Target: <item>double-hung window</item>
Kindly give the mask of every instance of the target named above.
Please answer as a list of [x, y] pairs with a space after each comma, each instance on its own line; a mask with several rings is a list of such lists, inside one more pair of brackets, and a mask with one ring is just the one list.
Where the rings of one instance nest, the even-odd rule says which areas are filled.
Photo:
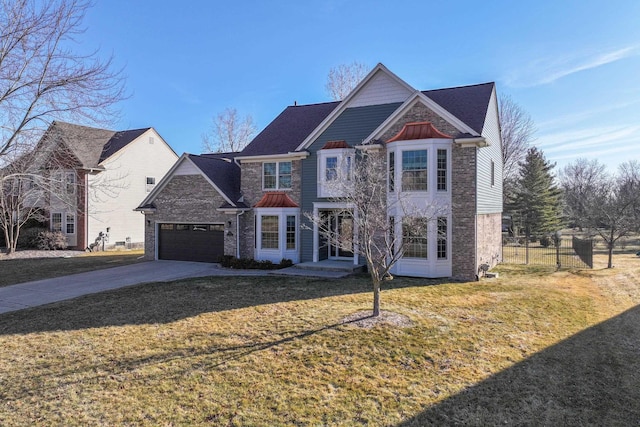
[[428, 222], [426, 218], [404, 218], [402, 226], [403, 230], [403, 257], [408, 258], [419, 258], [426, 259], [428, 255], [427, 246], [427, 236]]
[[437, 217], [437, 259], [443, 260], [447, 258], [447, 239], [448, 235], [447, 224], [447, 217]]
[[278, 229], [279, 217], [275, 215], [265, 215], [261, 217], [261, 245], [262, 249], [279, 249], [279, 234]]
[[290, 189], [292, 185], [292, 162], [289, 161], [285, 162], [267, 162], [263, 163], [263, 187], [265, 190]]
[[437, 149], [437, 191], [447, 191], [447, 149]]
[[427, 150], [408, 150], [402, 152], [402, 191], [427, 191], [428, 187], [428, 183], [427, 174], [428, 170], [427, 165]]

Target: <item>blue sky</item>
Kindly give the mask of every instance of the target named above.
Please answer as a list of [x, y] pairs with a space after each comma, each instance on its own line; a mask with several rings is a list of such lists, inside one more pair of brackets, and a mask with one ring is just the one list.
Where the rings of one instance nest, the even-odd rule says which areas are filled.
[[533, 117], [537, 128], [535, 144], [559, 167], [578, 157], [597, 158], [612, 170], [623, 161], [640, 158], [640, 0], [525, 1], [220, 1], [98, 0], [86, 18], [87, 31], [81, 38], [82, 48], [99, 48], [102, 55], [114, 54], [116, 66], [123, 67], [131, 97], [120, 104], [121, 120], [113, 126], [118, 130], [154, 126], [178, 154], [201, 152], [201, 135], [209, 129], [212, 117], [229, 106], [252, 116], [260, 130], [295, 100], [301, 104], [329, 101], [324, 87], [329, 69], [344, 63], [359, 62], [372, 68], [380, 61], [414, 88], [423, 90], [495, 81], [499, 92], [508, 94]]

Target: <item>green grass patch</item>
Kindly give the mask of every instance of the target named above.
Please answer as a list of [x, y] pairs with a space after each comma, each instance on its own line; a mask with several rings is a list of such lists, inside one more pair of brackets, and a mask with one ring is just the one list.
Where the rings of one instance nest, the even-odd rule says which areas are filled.
[[89, 253], [77, 256], [65, 258], [36, 258], [14, 259], [0, 259], [0, 268], [2, 272], [0, 276], [0, 287], [31, 281], [68, 275], [101, 269], [131, 264], [142, 261], [143, 250], [124, 252], [109, 252]]
[[[615, 273], [595, 272], [591, 276], [569, 272], [526, 274], [526, 267], [502, 268], [500, 279], [468, 283], [456, 283], [396, 278], [382, 292], [382, 308], [408, 317], [413, 326], [404, 327], [382, 324], [366, 329], [344, 320], [348, 315], [370, 309], [372, 297], [367, 276], [356, 276], [340, 280], [321, 280], [308, 278], [256, 277], [202, 278], [136, 286], [0, 316], [0, 425], [232, 425], [243, 426], [318, 425], [539, 424], [627, 424], [637, 422], [640, 405], [638, 347], [640, 337], [637, 308], [640, 294], [633, 286], [624, 292], [637, 292], [622, 304], [609, 298], [609, 287], [616, 287]], [[630, 279], [637, 278], [638, 269], [630, 269]]]

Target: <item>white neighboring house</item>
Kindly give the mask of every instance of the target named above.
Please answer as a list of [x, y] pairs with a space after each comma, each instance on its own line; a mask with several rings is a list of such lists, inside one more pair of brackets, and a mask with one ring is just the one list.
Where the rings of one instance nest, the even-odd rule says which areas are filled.
[[178, 158], [174, 151], [153, 128], [119, 131], [104, 130], [60, 122], [53, 122], [36, 148], [47, 152], [48, 156], [61, 156], [67, 159], [63, 162], [56, 160], [55, 165], [65, 164], [64, 168], [57, 167], [51, 174], [57, 174], [68, 185], [62, 186], [73, 203], [60, 203], [55, 195], [48, 198], [49, 202], [43, 208], [48, 212], [50, 230], [66, 233], [69, 248], [85, 249], [95, 242], [101, 232], [104, 236], [104, 246], [143, 247], [145, 235], [145, 217], [134, 210], [162, 178]]

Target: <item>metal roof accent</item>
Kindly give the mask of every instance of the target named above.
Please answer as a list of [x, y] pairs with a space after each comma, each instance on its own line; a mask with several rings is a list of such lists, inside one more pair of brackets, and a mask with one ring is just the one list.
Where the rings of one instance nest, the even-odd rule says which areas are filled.
[[387, 143], [397, 141], [410, 140], [427, 139], [434, 138], [453, 139], [453, 137], [441, 132], [430, 122], [411, 122], [405, 124], [401, 130], [393, 137], [387, 141]]
[[265, 193], [258, 203], [253, 208], [280, 208], [299, 207], [285, 192], [277, 191], [271, 191]]

